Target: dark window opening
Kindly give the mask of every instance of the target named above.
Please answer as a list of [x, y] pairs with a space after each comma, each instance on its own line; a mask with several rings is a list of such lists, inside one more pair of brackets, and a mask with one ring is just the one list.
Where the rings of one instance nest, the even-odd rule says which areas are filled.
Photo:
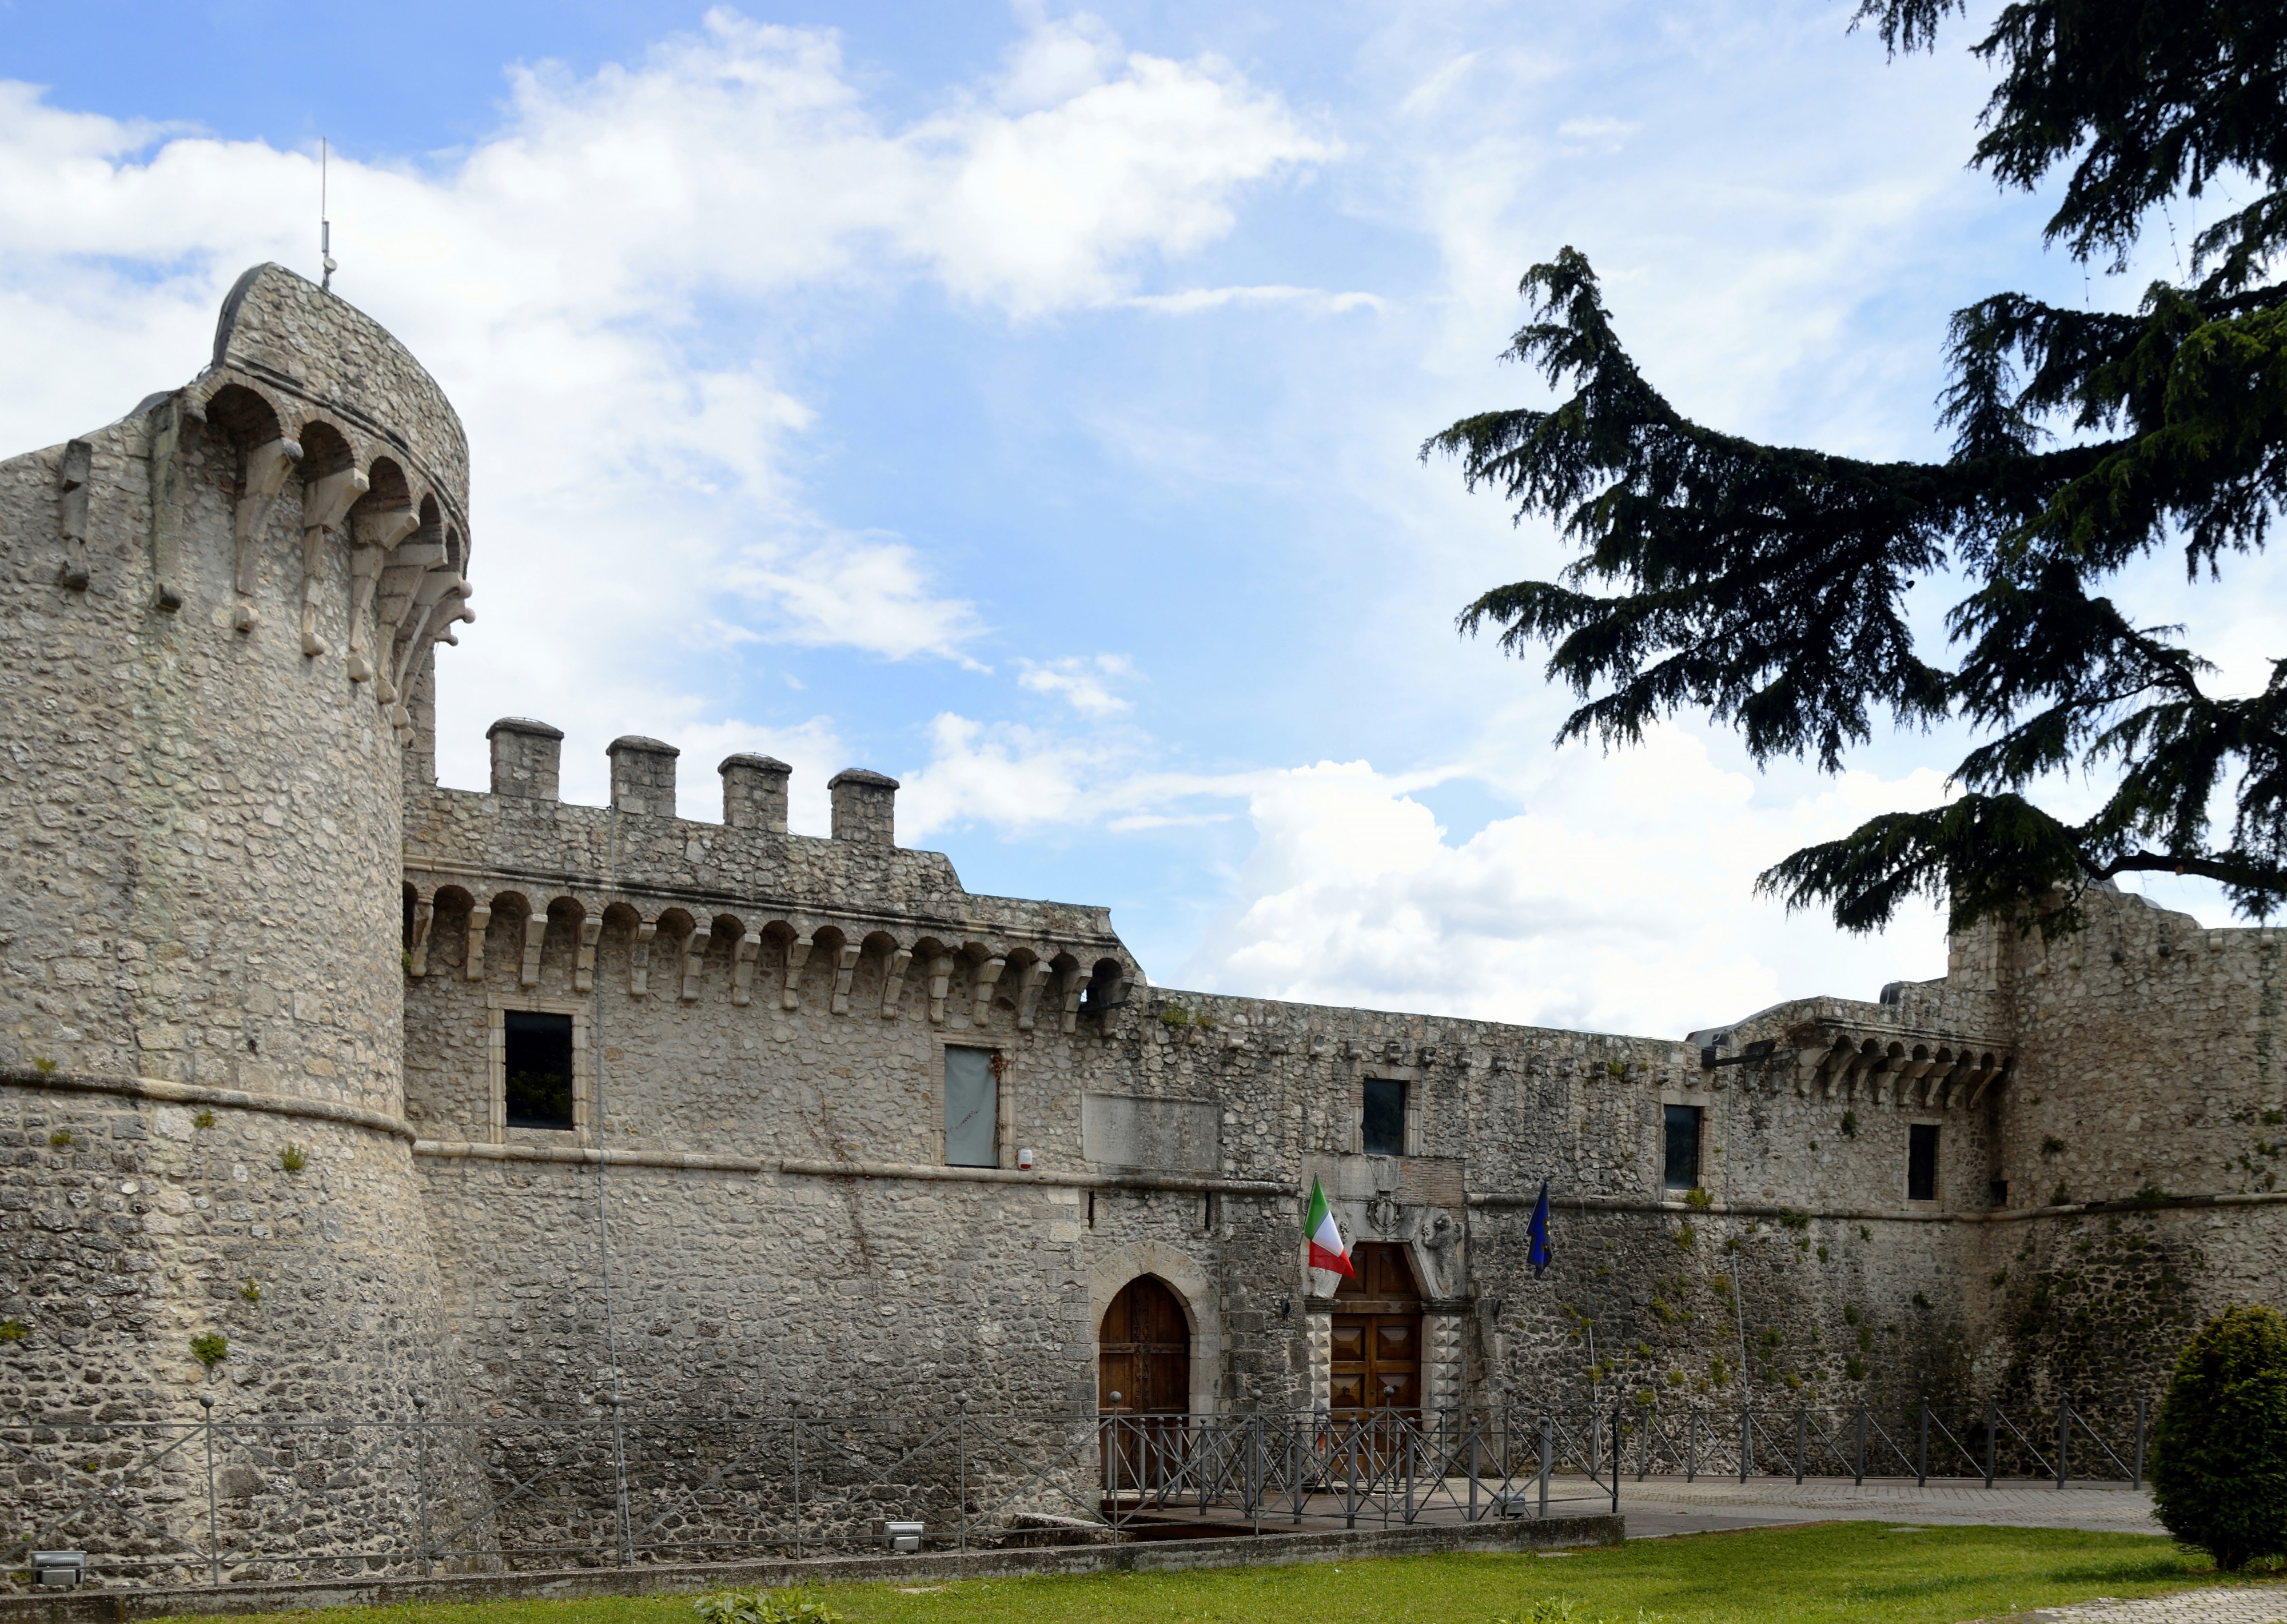
[[1995, 1179], [1990, 1182], [1990, 1192], [1991, 1204], [1997, 1208], [2006, 1207], [2008, 1200], [2008, 1181], [2005, 1179]]
[[1912, 1201], [1932, 1201], [1936, 1200], [1938, 1128], [1936, 1124], [1917, 1123], [1910, 1125], [1908, 1181], [1908, 1200]]
[[1702, 1110], [1699, 1107], [1670, 1104], [1664, 1108], [1665, 1145], [1664, 1187], [1670, 1189], [1690, 1190], [1699, 1186]]
[[516, 1011], [503, 1012], [505, 1044], [505, 1117], [509, 1127], [563, 1131], [574, 1128], [574, 1095], [573, 1021], [571, 1015]]
[[1363, 1136], [1365, 1155], [1397, 1156], [1405, 1153], [1405, 1108], [1406, 1084], [1400, 1080], [1369, 1078], [1364, 1084]]

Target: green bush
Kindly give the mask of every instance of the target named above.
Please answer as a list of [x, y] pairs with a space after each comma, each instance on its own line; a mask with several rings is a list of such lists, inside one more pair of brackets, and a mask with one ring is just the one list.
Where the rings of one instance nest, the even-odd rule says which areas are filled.
[[2220, 1570], [2236, 1571], [2256, 1557], [2287, 1553], [2287, 1320], [2266, 1306], [2235, 1306], [2212, 1320], [2194, 1336], [2179, 1359], [2154, 1436], [2153, 1489], [2157, 1518], [2180, 1541], [2208, 1550]]

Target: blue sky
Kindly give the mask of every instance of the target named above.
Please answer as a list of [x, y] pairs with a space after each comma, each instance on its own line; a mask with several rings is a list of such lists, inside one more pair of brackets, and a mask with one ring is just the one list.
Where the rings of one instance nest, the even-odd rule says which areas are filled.
[[[1106, 903], [1156, 981], [1216, 989], [1677, 1035], [1779, 999], [1943, 971], [1933, 915], [1863, 941], [1753, 897], [1755, 871], [1877, 810], [1935, 802], [1959, 738], [1884, 736], [1835, 781], [1787, 765], [1756, 774], [1728, 736], [1691, 717], [1625, 755], [1549, 745], [1567, 698], [1452, 623], [1476, 590], [1555, 566], [1562, 549], [1414, 450], [1461, 413], [1539, 398], [1535, 381], [1493, 360], [1519, 317], [1518, 275], [1566, 242], [1590, 255], [1639, 361], [1685, 411], [1745, 433], [1879, 457], [1929, 455], [1946, 313], [1999, 288], [2122, 306], [2174, 251], [2159, 233], [2127, 276], [2093, 276], [2038, 244], [2043, 207], [1964, 169], [1989, 79], [1957, 28], [1936, 55], [1890, 63], [1836, 0], [1638, 4], [550, 5], [5, 4], [0, 4], [0, 452], [52, 443], [196, 372], [222, 290], [257, 259], [314, 270], [317, 138], [332, 140], [336, 289], [396, 330], [446, 384], [471, 432], [477, 623], [442, 659], [442, 776], [481, 788], [485, 724], [519, 713], [566, 728], [566, 795], [602, 800], [605, 742], [637, 731], [682, 745], [685, 813], [714, 815], [714, 762], [732, 749], [772, 749], [797, 766], [795, 825], [823, 832], [825, 777], [850, 764], [899, 776], [901, 837], [951, 852], [971, 889]], [[2168, 618], [2189, 619], [2234, 676], [2257, 672], [2275, 604], [2182, 584], [2163, 560], [2139, 584]], [[2172, 879], [2154, 897], [2225, 922], [2211, 896]]]

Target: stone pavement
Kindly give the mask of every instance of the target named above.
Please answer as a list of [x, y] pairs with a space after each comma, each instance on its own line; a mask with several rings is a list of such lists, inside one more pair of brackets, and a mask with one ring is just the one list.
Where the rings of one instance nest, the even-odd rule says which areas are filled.
[[1992, 1525], [2156, 1534], [2165, 1533], [2152, 1516], [2150, 1494], [2119, 1484], [2070, 1484], [2064, 1489], [2024, 1480], [2003, 1482], [1988, 1490], [1979, 1479], [1934, 1479], [1920, 1488], [1910, 1478], [1870, 1478], [1862, 1486], [1842, 1479], [1754, 1478], [1743, 1486], [1737, 1479], [1703, 1476], [1688, 1484], [1681, 1476], [1652, 1477], [1642, 1482], [1624, 1477], [1619, 1502], [1632, 1538], [1811, 1521], [1876, 1519], [1912, 1525]]
[[2105, 1600], [2024, 1613], [2012, 1624], [2279, 1624], [2287, 1620], [2287, 1586], [2261, 1585], [2241, 1587], [2215, 1587], [2168, 1596], [2131, 1601]]

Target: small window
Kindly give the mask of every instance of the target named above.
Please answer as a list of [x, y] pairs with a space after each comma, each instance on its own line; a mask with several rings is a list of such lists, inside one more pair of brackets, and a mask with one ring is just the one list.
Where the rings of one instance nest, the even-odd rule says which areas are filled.
[[504, 1073], [505, 1122], [508, 1127], [571, 1131], [574, 1126], [574, 1093], [573, 1021], [571, 1015], [520, 1011], [503, 1012], [505, 1044]]
[[997, 1167], [997, 1082], [992, 1065], [993, 1052], [981, 1049], [948, 1047], [945, 1052], [945, 1162], [951, 1166]]
[[1406, 1083], [1397, 1079], [1366, 1078], [1364, 1083], [1363, 1116], [1363, 1144], [1365, 1155], [1396, 1156], [1405, 1154]]
[[1915, 1123], [1910, 1125], [1908, 1181], [1907, 1195], [1910, 1201], [1927, 1202], [1936, 1200], [1939, 1129], [1936, 1124]]
[[1664, 1107], [1665, 1149], [1664, 1188], [1690, 1191], [1699, 1186], [1702, 1110], [1700, 1107], [1670, 1104]]

